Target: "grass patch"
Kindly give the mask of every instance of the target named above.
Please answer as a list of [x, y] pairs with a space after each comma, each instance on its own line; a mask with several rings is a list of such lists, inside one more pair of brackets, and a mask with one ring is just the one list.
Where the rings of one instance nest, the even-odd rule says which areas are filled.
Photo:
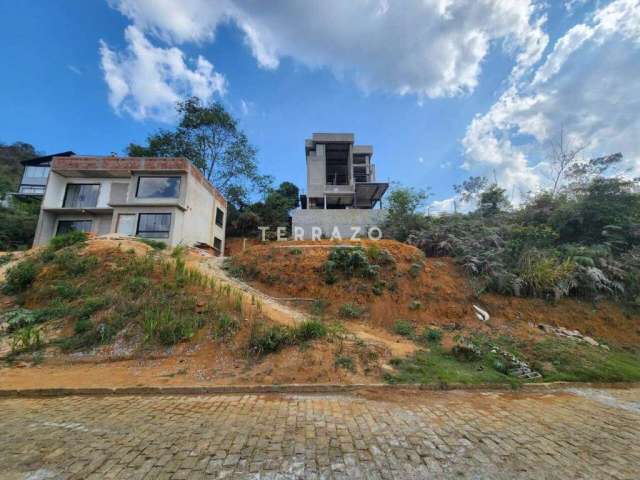
[[136, 238], [136, 240], [147, 245], [151, 247], [155, 250], [164, 250], [167, 248], [167, 244], [165, 242], [151, 239], [143, 238]]
[[23, 292], [29, 288], [40, 271], [40, 264], [32, 259], [25, 259], [7, 270], [5, 278], [5, 282], [3, 287], [3, 291], [8, 294], [17, 294]]
[[339, 368], [348, 370], [354, 373], [356, 370], [355, 363], [352, 357], [345, 355], [338, 355], [335, 360], [334, 365], [337, 370]]
[[625, 381], [640, 381], [640, 353], [620, 350], [609, 350], [582, 344], [571, 340], [549, 339], [536, 344], [528, 357], [534, 367], [540, 371], [546, 381], [614, 382]]
[[0, 266], [2, 266], [12, 261], [14, 257], [14, 255], [10, 253], [3, 255], [0, 256]]
[[155, 342], [167, 346], [173, 345], [181, 341], [191, 338], [202, 325], [200, 318], [196, 314], [177, 311], [173, 311], [162, 306], [155, 306], [145, 311], [141, 322], [145, 340], [147, 342]]
[[262, 323], [254, 323], [252, 327], [248, 344], [248, 349], [249, 353], [258, 356], [276, 352], [285, 347], [303, 343], [327, 336], [329, 329], [321, 322], [317, 320], [309, 320], [299, 324], [294, 327], [279, 325], [269, 325]]
[[433, 344], [440, 345], [442, 338], [442, 332], [439, 330], [431, 328], [425, 328], [419, 339], [423, 342], [429, 344]]
[[385, 380], [390, 383], [442, 384], [443, 385], [456, 383], [467, 384], [490, 383], [510, 383], [516, 386], [520, 381], [496, 370], [492, 361], [488, 358], [475, 361], [461, 362], [452, 355], [444, 352], [440, 348], [434, 347], [429, 352], [419, 351], [405, 359], [396, 359], [391, 363], [398, 372], [385, 374]]
[[357, 305], [353, 303], [344, 303], [339, 309], [339, 315], [345, 318], [359, 318], [364, 312], [364, 308]]
[[306, 320], [295, 327], [293, 333], [295, 339], [299, 342], [304, 342], [324, 337], [327, 335], [328, 331], [327, 326], [319, 320], [315, 320]]
[[79, 231], [74, 230], [62, 235], [58, 235], [52, 238], [49, 243], [47, 249], [53, 252], [57, 251], [70, 246], [75, 245], [81, 246], [86, 242], [87, 238], [86, 233]]
[[234, 335], [240, 328], [240, 321], [232, 316], [225, 312], [220, 312], [214, 322], [212, 334], [213, 338], [219, 340], [228, 338]]

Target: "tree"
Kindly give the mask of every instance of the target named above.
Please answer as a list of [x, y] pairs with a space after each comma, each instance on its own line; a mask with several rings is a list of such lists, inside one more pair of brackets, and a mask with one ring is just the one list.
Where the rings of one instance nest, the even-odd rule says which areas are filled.
[[484, 216], [492, 216], [509, 209], [512, 206], [506, 196], [506, 190], [500, 187], [495, 183], [486, 188], [480, 195], [479, 202], [479, 211]]
[[454, 190], [460, 198], [465, 203], [476, 200], [482, 191], [486, 188], [488, 181], [486, 177], [482, 176], [471, 176], [466, 180], [461, 183], [463, 184], [457, 184], [453, 186]]
[[0, 199], [3, 199], [8, 192], [16, 191], [22, 174], [23, 168], [19, 161], [30, 159], [38, 156], [38, 154], [33, 146], [27, 143], [21, 142], [16, 142], [10, 145], [0, 144]]
[[413, 231], [418, 230], [425, 224], [425, 215], [417, 212], [418, 208], [424, 205], [430, 194], [424, 190], [418, 190], [408, 187], [397, 187], [392, 190], [387, 198], [387, 216], [383, 228], [383, 232], [384, 236], [395, 239], [399, 241], [405, 241]]
[[547, 156], [551, 171], [551, 177], [553, 184], [551, 194], [555, 196], [567, 172], [577, 160], [578, 155], [585, 147], [582, 145], [573, 145], [568, 139], [562, 125], [556, 138], [550, 140], [548, 144], [548, 152]]
[[148, 136], [146, 147], [131, 143], [127, 148], [127, 154], [133, 156], [182, 156], [187, 158], [231, 201], [236, 202], [238, 208], [247, 201], [250, 191], [263, 191], [270, 186], [272, 178], [259, 173], [256, 161], [256, 150], [250, 143], [244, 132], [238, 127], [237, 122], [218, 101], [204, 106], [196, 96], [177, 104], [177, 110], [181, 118], [175, 131], [162, 130]]

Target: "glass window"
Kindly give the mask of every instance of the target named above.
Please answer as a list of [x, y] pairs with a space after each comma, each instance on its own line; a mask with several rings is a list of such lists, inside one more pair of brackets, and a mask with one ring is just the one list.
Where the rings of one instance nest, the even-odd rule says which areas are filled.
[[218, 251], [219, 253], [221, 250], [222, 245], [222, 241], [220, 238], [216, 237], [214, 237], [214, 249]]
[[21, 185], [19, 189], [19, 193], [26, 194], [44, 194], [45, 192], [45, 188], [44, 186], [22, 185]]
[[148, 214], [146, 213], [140, 213], [138, 219], [137, 235], [142, 237], [153, 238], [168, 238], [169, 236], [171, 220], [171, 213]]
[[67, 233], [71, 231], [75, 231], [90, 232], [91, 230], [92, 220], [59, 220], [56, 235], [59, 235]]
[[33, 178], [47, 178], [49, 171], [49, 166], [26, 166], [24, 170], [24, 177]]
[[220, 209], [216, 207], [216, 213], [215, 222], [218, 226], [222, 227], [224, 223], [224, 212]]
[[68, 184], [66, 190], [63, 207], [96, 207], [100, 185], [98, 184]]
[[139, 177], [136, 196], [139, 198], [178, 198], [180, 189], [180, 177]]

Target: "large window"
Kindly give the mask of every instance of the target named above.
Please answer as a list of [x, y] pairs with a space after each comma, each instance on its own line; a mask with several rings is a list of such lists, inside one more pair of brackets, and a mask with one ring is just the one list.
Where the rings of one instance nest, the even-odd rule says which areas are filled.
[[214, 237], [214, 249], [219, 253], [221, 253], [222, 244], [222, 240], [220, 238], [216, 237]]
[[26, 166], [24, 170], [23, 176], [30, 178], [47, 178], [49, 171], [49, 166]]
[[169, 236], [171, 221], [171, 213], [161, 213], [155, 214], [140, 213], [138, 219], [137, 235], [141, 237], [154, 238], [168, 238]]
[[180, 177], [139, 177], [136, 196], [139, 198], [178, 198], [180, 189]]
[[60, 220], [58, 223], [56, 235], [64, 234], [73, 231], [77, 231], [88, 232], [91, 230], [92, 220]]
[[73, 207], [77, 208], [86, 207], [96, 207], [99, 193], [100, 185], [98, 184], [68, 184], [66, 188], [65, 196], [63, 204], [64, 207]]
[[215, 222], [218, 226], [222, 227], [224, 223], [224, 212], [220, 209], [216, 207], [216, 213]]

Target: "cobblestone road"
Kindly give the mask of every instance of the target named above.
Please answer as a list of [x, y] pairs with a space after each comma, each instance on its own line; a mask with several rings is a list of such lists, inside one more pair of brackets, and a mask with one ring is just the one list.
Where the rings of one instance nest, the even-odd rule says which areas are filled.
[[71, 397], [44, 399], [0, 399], [0, 477], [21, 479], [74, 478], [400, 478], [640, 478], [640, 390], [630, 390], [570, 390], [544, 394], [459, 392], [377, 393], [354, 395], [246, 395], [115, 397]]

